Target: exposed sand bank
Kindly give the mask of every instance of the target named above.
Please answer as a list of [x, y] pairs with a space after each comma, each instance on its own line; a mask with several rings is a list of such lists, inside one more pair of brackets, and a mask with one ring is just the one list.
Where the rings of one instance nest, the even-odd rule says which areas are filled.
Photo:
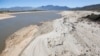
[[17, 14], [30, 13], [34, 13], [47, 12], [51, 12], [49, 11], [35, 11], [31, 12], [17, 12], [9, 13], [11, 12], [7, 13], [1, 13], [0, 16], [0, 20], [1, 20], [12, 18], [17, 16], [13, 16], [13, 14]]
[[51, 12], [49, 11], [32, 11], [28, 12], [11, 12], [13, 13], [9, 12], [5, 14], [18, 14], [29, 13], [33, 13], [44, 12]]
[[[7, 44], [5, 45], [7, 45], [4, 51], [3, 51], [1, 56], [100, 56], [100, 25], [95, 22], [90, 21], [85, 18], [81, 18], [92, 13], [99, 14], [100, 14], [100, 13], [96, 12], [86, 11], [65, 11], [59, 14], [62, 14], [62, 18], [54, 20], [54, 21], [42, 23], [37, 25], [38, 26], [30, 27], [32, 28], [30, 31], [30, 28], [26, 28], [23, 30], [22, 30], [18, 32], [13, 35], [12, 35], [15, 40], [13, 40], [15, 41], [11, 40], [11, 35], [10, 37], [6, 42]], [[22, 32], [26, 30], [25, 29], [26, 29], [29, 31], [24, 32]], [[17, 37], [14, 35], [18, 34]], [[17, 40], [17, 45], [16, 43]], [[31, 31], [31, 35], [30, 33]], [[26, 34], [23, 34], [24, 33]], [[27, 35], [28, 34], [30, 35]], [[24, 35], [26, 36], [23, 36]]]
[[11, 18], [16, 17], [5, 13], [2, 14], [0, 14], [0, 20]]

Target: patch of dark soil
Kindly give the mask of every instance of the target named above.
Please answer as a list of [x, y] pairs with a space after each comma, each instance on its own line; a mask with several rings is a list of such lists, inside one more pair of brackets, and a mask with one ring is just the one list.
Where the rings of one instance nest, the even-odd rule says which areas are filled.
[[92, 21], [96, 22], [100, 22], [100, 14], [96, 14], [92, 13], [91, 15], [88, 15], [82, 18], [86, 18]]

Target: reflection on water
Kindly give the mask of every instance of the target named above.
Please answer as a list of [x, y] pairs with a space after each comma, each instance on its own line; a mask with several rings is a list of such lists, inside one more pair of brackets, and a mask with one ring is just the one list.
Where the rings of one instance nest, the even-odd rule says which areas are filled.
[[4, 42], [7, 37], [16, 31], [22, 28], [30, 25], [40, 23], [38, 22], [44, 21], [56, 19], [61, 17], [61, 15], [55, 13], [59, 13], [57, 12], [39, 12], [37, 13], [31, 13], [17, 14], [13, 14], [17, 17], [13, 18], [12, 18], [1, 20], [0, 21], [0, 51], [3, 50], [4, 46]]

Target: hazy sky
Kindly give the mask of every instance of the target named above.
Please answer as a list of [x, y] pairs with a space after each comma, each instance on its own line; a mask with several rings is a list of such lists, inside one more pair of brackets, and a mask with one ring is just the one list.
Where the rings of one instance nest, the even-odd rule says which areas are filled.
[[35, 7], [45, 5], [58, 5], [62, 6], [75, 7], [79, 7], [87, 5], [96, 4], [100, 4], [100, 0], [0, 0], [0, 8], [4, 7], [8, 7], [21, 6], [21, 7], [26, 6]]

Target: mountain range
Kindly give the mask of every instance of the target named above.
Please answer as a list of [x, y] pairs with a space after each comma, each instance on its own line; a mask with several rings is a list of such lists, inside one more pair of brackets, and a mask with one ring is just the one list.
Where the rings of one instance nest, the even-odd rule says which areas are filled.
[[41, 6], [36, 8], [30, 7], [17, 7], [5, 8], [0, 8], [0, 11], [24, 11], [37, 10], [68, 10], [69, 8], [65, 6], [58, 6], [49, 5], [45, 6]]
[[69, 10], [69, 7], [65, 6], [56, 6], [52, 5], [49, 5], [45, 6], [41, 6], [35, 9], [46, 10]]
[[93, 4], [95, 5], [90, 5], [82, 7], [74, 8], [71, 9], [73, 10], [93, 10], [100, 11], [100, 4]]
[[17, 7], [5, 8], [0, 8], [0, 11], [25, 11], [38, 10], [99, 10], [100, 12], [100, 4], [93, 4], [95, 5], [90, 5], [82, 7], [72, 8], [70, 8], [66, 6], [57, 6], [51, 5], [41, 6], [36, 8], [30, 7]]
[[12, 7], [10, 8], [0, 8], [0, 11], [21, 11], [32, 10], [34, 8], [30, 7]]

